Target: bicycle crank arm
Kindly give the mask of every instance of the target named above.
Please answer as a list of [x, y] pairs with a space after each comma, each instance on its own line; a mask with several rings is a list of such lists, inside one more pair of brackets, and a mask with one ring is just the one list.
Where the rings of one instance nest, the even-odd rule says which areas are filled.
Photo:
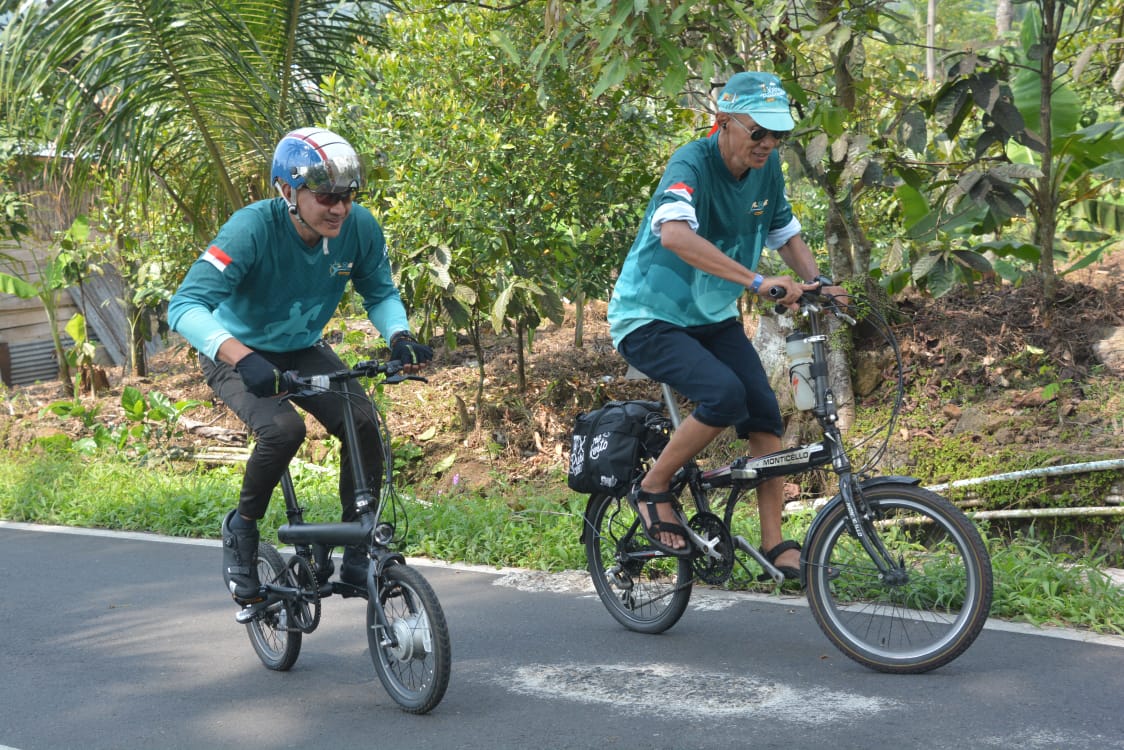
[[717, 546], [722, 540], [718, 538], [708, 539], [702, 536], [693, 529], [689, 527], [684, 527], [689, 538], [702, 553], [704, 557], [720, 560], [722, 559], [722, 555], [716, 551]]
[[765, 555], [752, 545], [742, 536], [733, 536], [734, 545], [740, 550], [753, 558], [756, 563], [761, 566], [765, 573], [769, 575], [775, 583], [780, 584], [785, 580], [784, 573], [777, 569], [773, 564], [769, 562]]

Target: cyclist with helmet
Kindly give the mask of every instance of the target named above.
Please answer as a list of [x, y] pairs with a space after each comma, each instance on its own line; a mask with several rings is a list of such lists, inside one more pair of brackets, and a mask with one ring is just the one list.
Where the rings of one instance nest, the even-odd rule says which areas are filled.
[[[390, 344], [392, 359], [401, 360], [412, 373], [431, 360], [434, 352], [411, 335], [406, 313], [393, 279], [383, 230], [368, 210], [352, 201], [363, 180], [360, 158], [345, 139], [324, 129], [302, 128], [284, 135], [275, 149], [270, 180], [280, 196], [253, 203], [235, 212], [190, 269], [169, 304], [169, 325], [198, 350], [202, 370], [211, 389], [252, 430], [256, 443], [246, 466], [239, 502], [222, 523], [224, 581], [236, 602], [249, 605], [260, 598], [257, 568], [258, 520], [264, 516], [272, 493], [306, 436], [305, 422], [292, 404], [299, 405], [341, 441], [340, 495], [344, 522], [358, 519], [340, 400], [326, 395], [278, 398], [287, 391], [286, 371], [310, 375], [345, 369], [345, 365], [320, 336], [340, 303], [348, 281], [361, 297], [371, 322]], [[358, 440], [376, 493], [382, 473], [382, 448], [371, 409], [355, 409]], [[368, 561], [362, 547], [346, 547], [339, 580], [364, 587]], [[335, 570], [328, 550], [318, 550], [319, 571], [324, 582]]]

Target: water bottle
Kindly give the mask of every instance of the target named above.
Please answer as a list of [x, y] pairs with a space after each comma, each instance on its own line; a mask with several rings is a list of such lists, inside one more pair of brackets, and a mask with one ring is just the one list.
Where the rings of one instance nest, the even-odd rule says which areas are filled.
[[789, 373], [796, 408], [800, 410], [810, 410], [815, 404], [815, 395], [811, 377], [812, 346], [807, 340], [806, 334], [797, 332], [786, 337], [786, 349], [790, 364]]

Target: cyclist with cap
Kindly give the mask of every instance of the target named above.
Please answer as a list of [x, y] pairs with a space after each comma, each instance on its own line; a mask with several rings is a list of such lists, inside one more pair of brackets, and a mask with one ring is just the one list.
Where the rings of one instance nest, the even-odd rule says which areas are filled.
[[[652, 543], [669, 554], [687, 555], [690, 547], [676, 497], [668, 491], [673, 474], [714, 440], [724, 428], [734, 426], [739, 438], [747, 438], [753, 456], [780, 450], [783, 424], [778, 402], [759, 358], [738, 317], [737, 301], [745, 291], [764, 296], [772, 286], [784, 290], [779, 302], [793, 308], [802, 292], [824, 286], [836, 295], [845, 293], [820, 273], [788, 203], [777, 147], [795, 126], [787, 93], [776, 75], [745, 71], [731, 77], [718, 96], [715, 126], [710, 135], [680, 147], [670, 159], [621, 270], [607, 309], [613, 343], [628, 363], [652, 379], [665, 383], [696, 404], [649, 471], [631, 488], [628, 499], [642, 519], [644, 531]], [[763, 553], [789, 578], [799, 578], [799, 543], [782, 539], [783, 478], [776, 478], [757, 488]], [[755, 271], [763, 248], [772, 247], [805, 284], [786, 275], [765, 277]]]
[[[252, 430], [256, 443], [247, 463], [237, 507], [227, 514], [222, 524], [224, 581], [236, 602], [246, 605], [259, 599], [257, 524], [284, 472], [306, 436], [305, 422], [292, 403], [299, 405], [342, 442], [339, 491], [344, 522], [358, 519], [340, 399], [325, 395], [279, 399], [287, 390], [286, 372], [292, 370], [307, 375], [331, 372], [347, 367], [320, 336], [336, 310], [349, 281], [361, 297], [371, 322], [390, 344], [392, 359], [401, 360], [412, 373], [432, 359], [433, 349], [415, 340], [393, 279], [383, 229], [368, 210], [352, 202], [363, 181], [361, 160], [348, 142], [334, 133], [319, 128], [302, 128], [286, 134], [275, 147], [270, 179], [279, 195], [236, 210], [188, 272], [169, 304], [168, 321], [199, 353], [200, 366], [212, 391]], [[371, 409], [355, 409], [358, 439], [376, 493], [382, 473], [382, 451], [379, 433]], [[368, 560], [362, 547], [346, 547], [339, 580], [364, 587]], [[317, 554], [322, 582], [335, 571], [327, 549]], [[358, 405], [366, 401], [352, 382]]]

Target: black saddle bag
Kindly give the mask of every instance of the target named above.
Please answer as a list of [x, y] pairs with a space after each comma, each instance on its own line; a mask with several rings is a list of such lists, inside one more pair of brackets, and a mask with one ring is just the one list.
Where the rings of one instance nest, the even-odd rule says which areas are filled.
[[656, 457], [668, 442], [671, 426], [658, 401], [609, 401], [601, 408], [576, 416], [574, 427], [567, 483], [572, 490], [584, 494], [602, 493], [620, 497], [627, 493], [631, 482], [644, 470], [645, 462]]

